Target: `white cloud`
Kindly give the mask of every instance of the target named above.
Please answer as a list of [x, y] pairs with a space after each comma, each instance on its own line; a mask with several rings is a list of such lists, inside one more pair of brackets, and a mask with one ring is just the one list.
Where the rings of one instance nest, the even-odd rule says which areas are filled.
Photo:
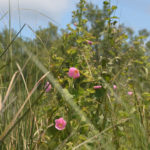
[[[71, 4], [71, 0], [10, 0], [11, 6], [11, 13], [12, 19], [14, 22], [18, 22], [19, 15], [18, 12], [19, 12], [18, 5], [20, 9], [20, 14], [22, 22], [23, 23], [27, 23], [32, 24], [41, 25], [42, 22], [46, 22], [51, 21], [47, 19], [49, 18], [44, 17], [43, 13], [44, 14], [50, 18], [51, 18], [57, 22], [60, 23], [63, 16], [67, 11], [71, 12], [71, 7], [70, 9]], [[9, 0], [0, 0], [0, 16], [9, 9]], [[5, 22], [8, 22], [8, 17], [4, 18]]]
[[68, 8], [69, 4], [69, 0], [20, 0], [20, 7], [23, 8], [27, 8], [32, 9], [39, 10], [43, 12], [56, 13], [61, 13], [63, 11]]
[[[54, 13], [60, 12], [68, 8], [69, 4], [70, 4], [70, 0], [10, 0], [11, 6], [13, 9], [17, 9], [18, 7], [18, 3], [21, 9], [23, 8], [34, 9], [43, 11], [52, 12], [56, 12]], [[8, 6], [9, 0], [0, 0], [0, 9], [8, 9]]]

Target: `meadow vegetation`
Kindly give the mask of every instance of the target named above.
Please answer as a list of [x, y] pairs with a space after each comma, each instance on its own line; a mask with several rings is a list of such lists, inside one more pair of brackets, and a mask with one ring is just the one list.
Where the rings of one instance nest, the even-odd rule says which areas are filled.
[[[26, 24], [22, 28], [18, 34], [16, 31], [5, 28], [0, 33], [0, 150], [117, 150], [146, 150], [150, 149], [150, 90], [150, 42], [148, 40], [150, 34], [146, 29], [140, 30], [137, 34], [130, 28], [118, 23], [119, 19], [115, 14], [117, 7], [112, 5], [109, 1], [105, 0], [102, 9], [91, 3], [87, 3], [86, 0], [80, 0], [75, 11], [73, 11], [72, 22], [64, 29], [58, 32], [58, 27], [51, 22], [47, 28], [40, 28], [36, 31]], [[35, 35], [35, 39], [26, 39], [19, 35], [24, 28], [29, 28]]]

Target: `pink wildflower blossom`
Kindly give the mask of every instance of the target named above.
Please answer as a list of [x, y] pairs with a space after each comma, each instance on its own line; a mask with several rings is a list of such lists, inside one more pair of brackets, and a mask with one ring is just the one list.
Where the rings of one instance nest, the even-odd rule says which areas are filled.
[[128, 95], [132, 95], [134, 93], [130, 91], [129, 90]]
[[80, 75], [79, 70], [74, 67], [72, 67], [70, 68], [68, 73], [69, 77], [73, 77], [75, 79], [80, 77]]
[[74, 26], [77, 26], [77, 23], [74, 23]]
[[95, 86], [93, 88], [95, 89], [99, 89], [103, 87], [100, 85]]
[[90, 45], [94, 44], [93, 43], [92, 41], [88, 40], [87, 39], [87, 43]]
[[48, 82], [46, 82], [45, 87], [45, 92], [49, 92], [50, 91], [52, 87], [50, 83]]
[[113, 88], [116, 89], [118, 87], [115, 85], [113, 85]]
[[58, 130], [64, 130], [66, 126], [67, 123], [66, 122], [63, 118], [58, 118], [60, 119], [56, 119], [55, 122], [55, 128]]

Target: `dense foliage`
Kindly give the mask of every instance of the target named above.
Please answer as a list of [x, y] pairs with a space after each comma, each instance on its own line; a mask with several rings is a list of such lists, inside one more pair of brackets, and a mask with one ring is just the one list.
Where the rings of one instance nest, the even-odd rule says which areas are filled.
[[[123, 25], [118, 24], [118, 17], [113, 15], [118, 7], [110, 5], [109, 1], [104, 1], [102, 9], [84, 0], [80, 0], [77, 6], [77, 10], [73, 12], [72, 23], [68, 24], [66, 29], [59, 33], [57, 27], [50, 22], [47, 28], [40, 28], [35, 32], [30, 26], [26, 26], [37, 36], [33, 40], [17, 37], [5, 54], [0, 57], [0, 111], [1, 115], [0, 120], [0, 150], [11, 149], [18, 150], [27, 149], [52, 150], [56, 149], [65, 150], [75, 149], [86, 150], [90, 149], [95, 150], [103, 149], [110, 150], [116, 149], [123, 150], [131, 149], [134, 150], [143, 150], [150, 149], [150, 141], [149, 137], [150, 125], [149, 116], [150, 118], [150, 94], [149, 90], [150, 86], [150, 65], [149, 52], [150, 48], [149, 33], [146, 29], [141, 30], [136, 35], [133, 30]], [[7, 47], [10, 42], [10, 31], [5, 28], [0, 34], [0, 50], [1, 54]], [[80, 74], [75, 79], [68, 75], [68, 72], [71, 67], [75, 67]], [[59, 118], [64, 118], [66, 125], [60, 130], [62, 126], [56, 128], [55, 121]], [[45, 91], [47, 80], [53, 86]], [[14, 37], [17, 33], [12, 29], [11, 36]], [[48, 70], [50, 74], [45, 74]]]

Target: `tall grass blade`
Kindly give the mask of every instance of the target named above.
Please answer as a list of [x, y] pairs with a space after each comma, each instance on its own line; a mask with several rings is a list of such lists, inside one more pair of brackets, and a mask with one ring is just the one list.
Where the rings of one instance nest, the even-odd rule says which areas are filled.
[[12, 86], [16, 76], [18, 73], [18, 71], [16, 71], [13, 76], [10, 83], [5, 96], [3, 101], [3, 105], [5, 105], [6, 102], [12, 89]]
[[12, 120], [9, 124], [5, 129], [1, 135], [0, 136], [0, 140], [1, 142], [7, 137], [9, 132], [13, 127], [15, 124], [17, 119], [23, 110], [25, 106], [29, 100], [30, 98], [33, 94], [39, 85], [42, 80], [47, 76], [49, 72], [45, 73], [35, 85], [32, 90], [31, 90], [29, 94], [20, 108]]
[[9, 48], [13, 43], [20, 33], [24, 28], [26, 25], [25, 23], [16, 35], [11, 41], [6, 48], [2, 53], [0, 56], [1, 58], [9, 49]]

